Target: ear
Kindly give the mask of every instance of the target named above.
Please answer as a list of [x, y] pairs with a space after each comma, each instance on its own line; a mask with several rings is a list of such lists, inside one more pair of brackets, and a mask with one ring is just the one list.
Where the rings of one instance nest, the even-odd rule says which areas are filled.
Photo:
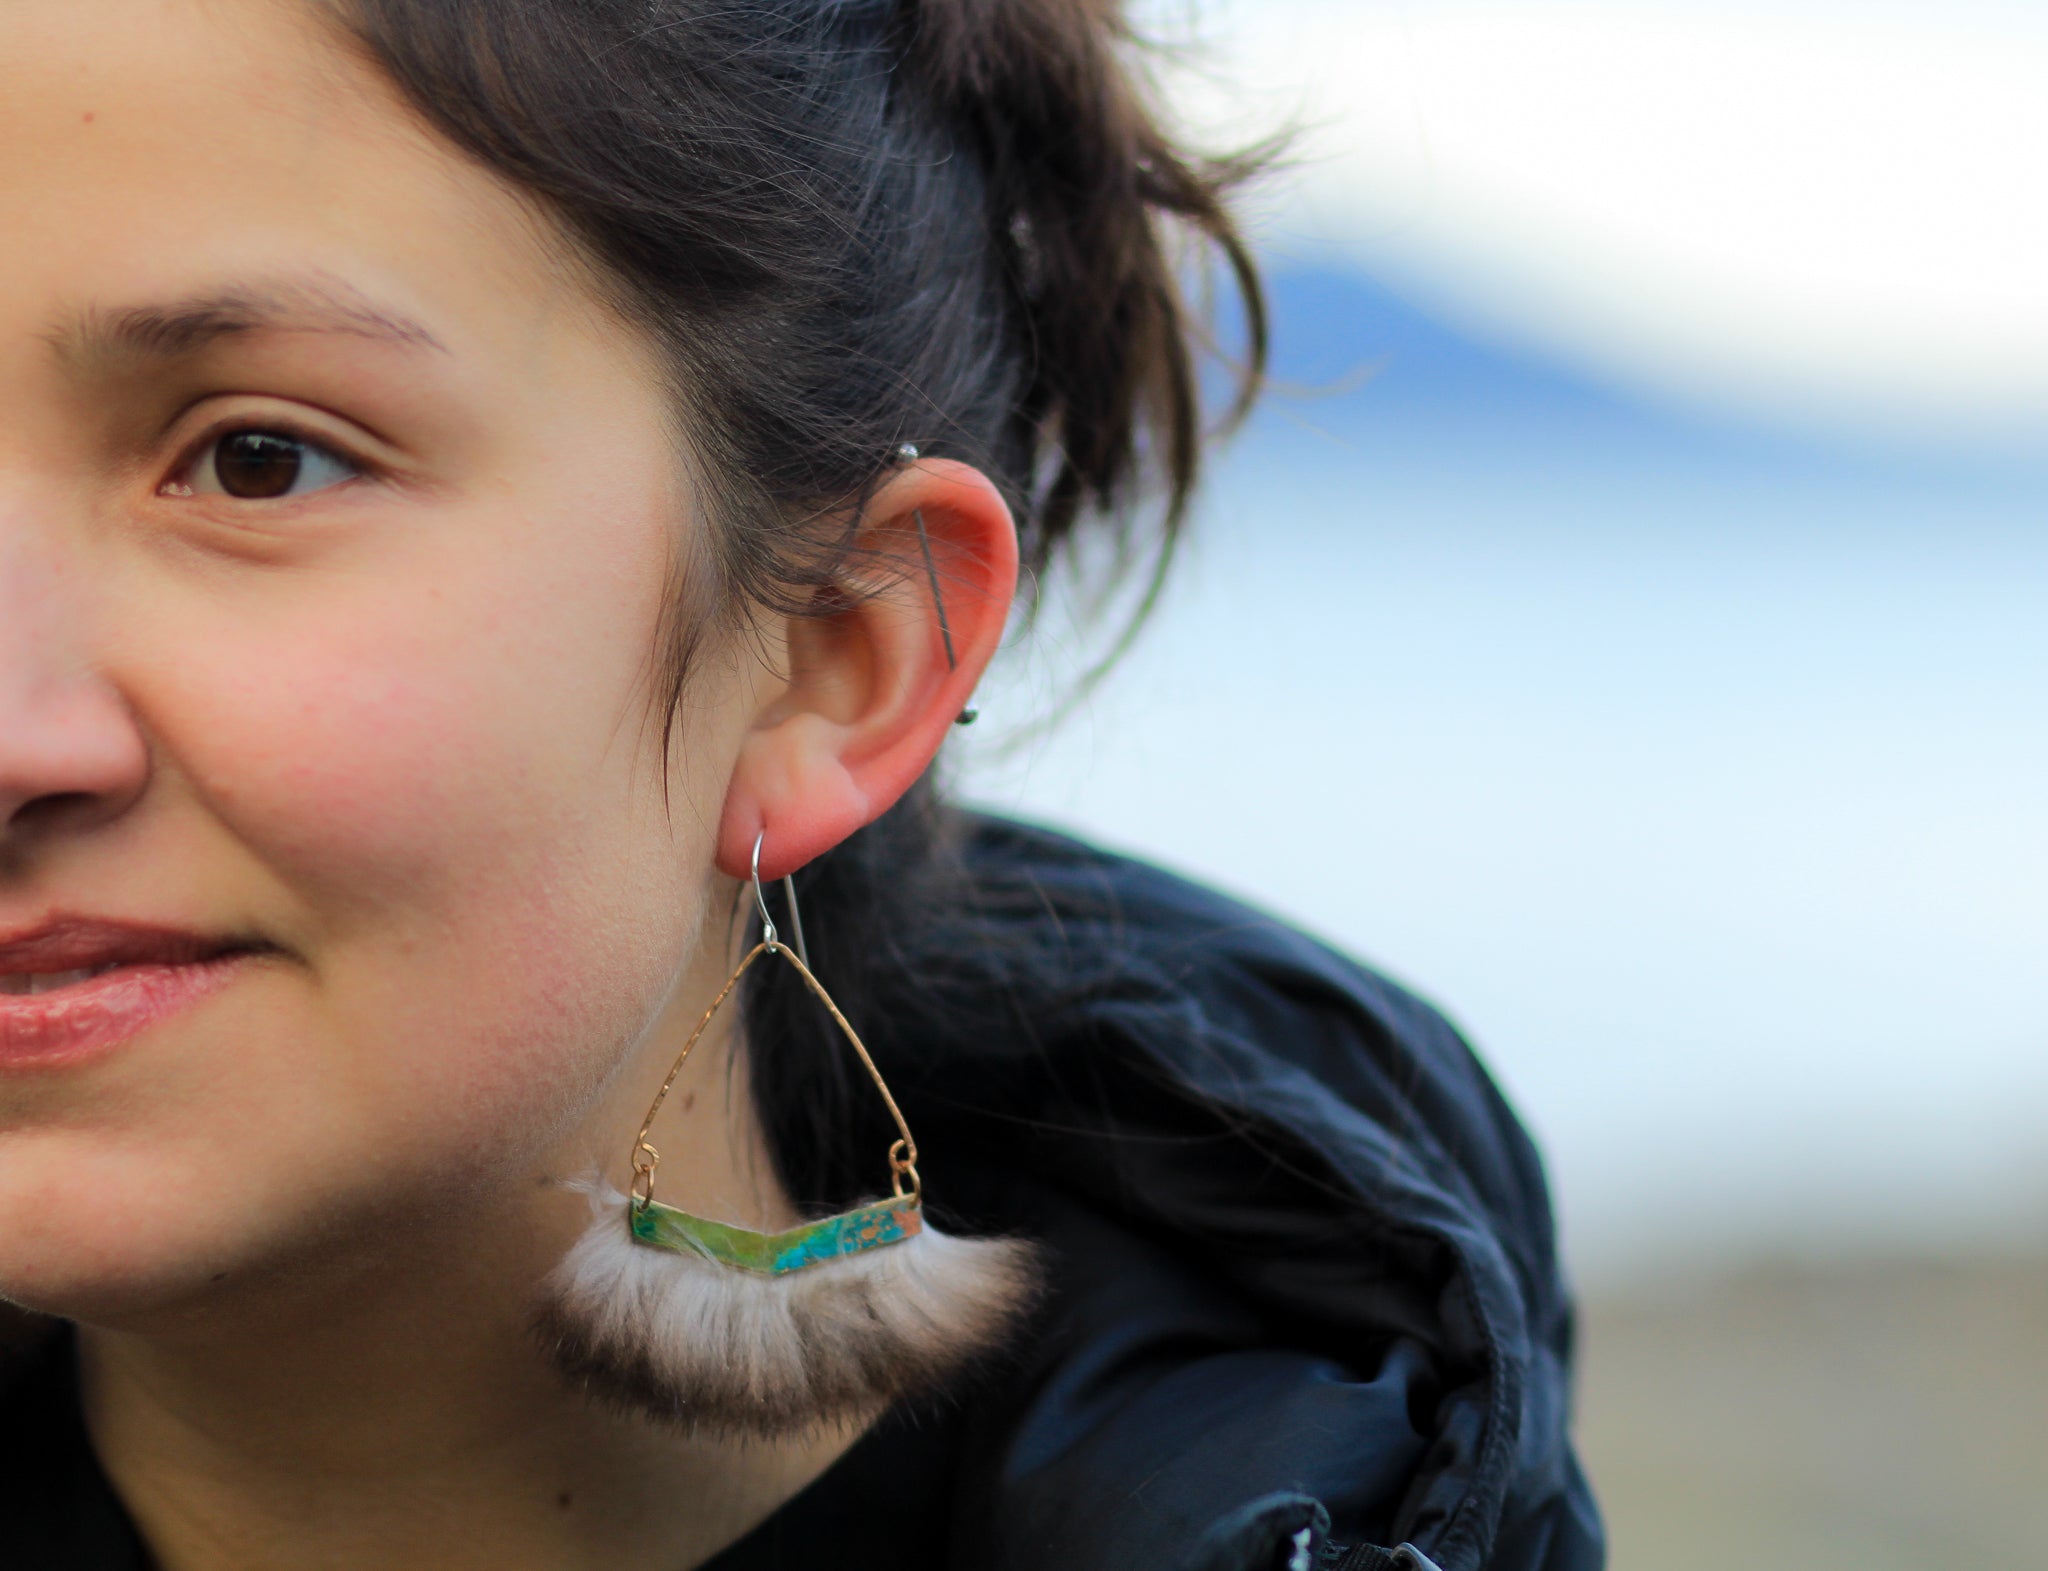
[[996, 486], [981, 472], [956, 461], [929, 458], [905, 465], [878, 490], [864, 513], [851, 603], [824, 615], [788, 618], [782, 627], [789, 667], [787, 686], [767, 697], [742, 745], [723, 807], [716, 862], [728, 876], [747, 877], [757, 836], [765, 832], [759, 871], [764, 879], [779, 878], [831, 848], [889, 809], [927, 768], [978, 684], [1002, 637], [1017, 583], [1018, 559], [1014, 522]]

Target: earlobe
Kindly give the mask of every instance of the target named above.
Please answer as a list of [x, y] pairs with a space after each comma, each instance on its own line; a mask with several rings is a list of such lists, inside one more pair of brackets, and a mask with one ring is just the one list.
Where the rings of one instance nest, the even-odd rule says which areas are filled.
[[797, 716], [747, 738], [722, 812], [715, 865], [730, 877], [746, 878], [751, 870], [756, 839], [761, 836], [760, 875], [765, 881], [783, 878], [847, 838], [887, 808], [874, 806], [840, 761], [830, 738], [791, 733], [786, 729], [810, 720], [816, 730], [816, 717]]
[[1016, 586], [1019, 559], [1011, 514], [992, 480], [970, 466], [947, 459], [910, 461], [877, 490], [866, 511], [860, 536], [861, 578], [874, 586], [849, 607], [789, 628], [790, 683], [762, 705], [758, 723], [743, 743], [723, 806], [716, 864], [733, 878], [747, 874], [756, 836], [765, 833], [760, 873], [776, 879], [813, 860], [889, 809], [927, 768], [969, 701], [1003, 635]]

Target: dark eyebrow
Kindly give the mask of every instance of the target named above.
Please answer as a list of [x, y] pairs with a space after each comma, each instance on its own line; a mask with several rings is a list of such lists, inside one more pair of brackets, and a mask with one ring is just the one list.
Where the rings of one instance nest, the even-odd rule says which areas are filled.
[[81, 367], [128, 359], [171, 360], [195, 356], [224, 338], [260, 331], [342, 333], [414, 348], [445, 349], [438, 339], [417, 321], [378, 306], [349, 286], [311, 280], [239, 285], [165, 302], [83, 311], [47, 336], [63, 361]]

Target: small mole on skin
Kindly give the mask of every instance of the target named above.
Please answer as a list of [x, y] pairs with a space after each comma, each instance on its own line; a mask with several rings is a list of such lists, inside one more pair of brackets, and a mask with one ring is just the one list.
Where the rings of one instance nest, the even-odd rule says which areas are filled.
[[228, 1273], [223, 1270], [213, 1274], [210, 1280], [217, 1283], [223, 1281], [227, 1278]]
[[682, 1111], [687, 1113], [693, 1110], [697, 1094], [693, 1091], [685, 1094], [682, 1099]]
[[561, 1491], [555, 1499], [558, 1509], [567, 1510], [571, 1508], [573, 1499], [572, 1493], [568, 1491]]

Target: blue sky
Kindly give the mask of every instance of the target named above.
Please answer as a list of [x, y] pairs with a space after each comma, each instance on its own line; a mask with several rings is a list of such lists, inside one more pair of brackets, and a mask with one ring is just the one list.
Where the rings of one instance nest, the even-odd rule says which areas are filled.
[[1002, 738], [1072, 679], [1088, 643], [1058, 612], [989, 687], [965, 773], [973, 794], [1153, 856], [1284, 911], [1426, 991], [1465, 1023], [1549, 1146], [1572, 1256], [1590, 1278], [1698, 1268], [1783, 1250], [1967, 1248], [2031, 1235], [2048, 1223], [2048, 964], [2048, 729], [2039, 719], [2048, 680], [2048, 466], [1957, 449], [1952, 429], [1817, 436], [1828, 424], [1684, 401], [1407, 300], [1354, 268], [1284, 268], [1275, 278], [1281, 377], [1323, 387], [1368, 368], [1346, 391], [1276, 398], [1219, 468], [1190, 555], [1153, 628], [1110, 682], [1054, 733]]

